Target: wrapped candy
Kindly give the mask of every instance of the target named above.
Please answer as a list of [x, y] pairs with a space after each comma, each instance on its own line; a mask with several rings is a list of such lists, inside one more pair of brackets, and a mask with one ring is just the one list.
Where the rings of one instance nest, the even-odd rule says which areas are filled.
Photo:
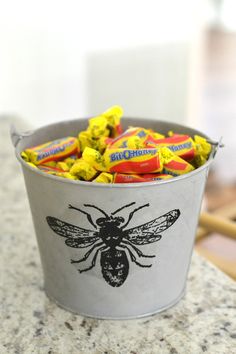
[[135, 150], [129, 149], [107, 149], [102, 156], [98, 151], [90, 148], [86, 148], [83, 153], [83, 159], [89, 163], [93, 166], [99, 171], [111, 172], [132, 173], [143, 173], [158, 172], [162, 171], [163, 165], [160, 154], [158, 149], [139, 149]]
[[50, 161], [57, 161], [65, 158], [73, 154], [78, 152], [78, 140], [74, 137], [67, 137], [45, 143], [31, 148], [27, 148], [23, 153], [23, 159], [27, 154], [28, 162], [32, 162], [36, 165], [46, 163]]

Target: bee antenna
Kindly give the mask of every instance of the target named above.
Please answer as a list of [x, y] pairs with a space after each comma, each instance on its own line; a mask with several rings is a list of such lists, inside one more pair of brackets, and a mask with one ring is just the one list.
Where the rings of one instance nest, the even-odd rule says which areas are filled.
[[122, 207], [111, 213], [111, 215], [114, 215], [125, 208], [126, 208], [130, 206], [135, 204], [135, 202], [133, 202], [131, 203], [126, 205]]
[[79, 211], [87, 216], [87, 218], [91, 225], [93, 225], [97, 230], [97, 227], [94, 223], [92, 219], [91, 215], [84, 211], [78, 208], [74, 207], [70, 204], [69, 205], [69, 209], [73, 209]]
[[88, 204], [84, 204], [85, 207], [89, 207], [94, 208], [98, 210], [104, 215], [107, 217], [109, 216], [101, 209], [100, 208], [93, 205]]
[[136, 212], [141, 209], [145, 207], [148, 207], [149, 205], [149, 203], [146, 204], [141, 206], [133, 210], [129, 215], [129, 217], [125, 225], [122, 226], [122, 230], [123, 229], [128, 225], [134, 214]]

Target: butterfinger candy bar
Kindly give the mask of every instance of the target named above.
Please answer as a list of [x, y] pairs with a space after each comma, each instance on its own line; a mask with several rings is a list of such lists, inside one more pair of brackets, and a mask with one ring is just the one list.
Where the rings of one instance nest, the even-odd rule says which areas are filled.
[[65, 137], [67, 138], [63, 138], [43, 144], [36, 146], [35, 147], [26, 149], [24, 152], [28, 157], [30, 162], [32, 162], [36, 165], [43, 164], [50, 161], [57, 161], [65, 158], [71, 155], [72, 154], [77, 153], [78, 149], [78, 140], [74, 137]]
[[137, 150], [127, 149], [106, 149], [105, 153], [102, 155], [97, 151], [89, 148], [85, 148], [83, 155], [83, 159], [85, 160], [93, 166], [99, 171], [110, 172], [133, 173], [145, 173], [158, 172], [162, 171], [163, 166], [161, 157], [158, 149], [141, 149]]
[[163, 172], [169, 174], [173, 176], [179, 176], [185, 174], [194, 170], [194, 167], [189, 163], [173, 153], [169, 148], [163, 147], [164, 148], [160, 148], [161, 152], [161, 155], [163, 159], [163, 163], [164, 167]]

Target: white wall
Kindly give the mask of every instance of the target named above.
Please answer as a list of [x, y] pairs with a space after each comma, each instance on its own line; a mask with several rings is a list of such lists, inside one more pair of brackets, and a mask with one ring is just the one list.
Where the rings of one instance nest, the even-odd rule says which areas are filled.
[[[32, 1], [28, 0], [14, 1], [9, 0], [0, 2], [0, 115], [7, 114], [16, 114], [28, 120], [35, 126], [56, 120], [100, 113], [95, 111], [99, 107], [91, 99], [91, 74], [87, 60], [96, 52], [116, 50], [124, 50], [154, 47], [164, 43], [189, 43], [189, 56], [182, 61], [189, 60], [192, 64], [192, 44], [196, 44], [202, 19], [201, 12], [204, 1], [184, 0], [175, 1], [147, 0], [122, 0], [118, 2], [107, 0], [82, 1], [76, 0], [59, 1], [51, 0]], [[132, 105], [129, 106], [129, 100], [122, 102], [116, 102], [116, 96], [110, 98], [109, 106], [118, 103], [127, 106], [128, 114], [132, 114]], [[186, 69], [186, 74], [183, 79], [183, 87], [192, 87], [194, 82]], [[148, 111], [148, 103], [146, 103], [147, 111], [144, 104], [142, 108], [142, 115], [146, 113], [154, 116], [158, 113], [153, 106], [153, 112]], [[189, 109], [188, 104], [191, 99], [188, 92], [183, 102]], [[140, 73], [145, 81], [145, 73]], [[186, 117], [191, 112], [187, 108]], [[140, 101], [144, 95], [140, 92]], [[125, 85], [124, 77], [121, 84]]]

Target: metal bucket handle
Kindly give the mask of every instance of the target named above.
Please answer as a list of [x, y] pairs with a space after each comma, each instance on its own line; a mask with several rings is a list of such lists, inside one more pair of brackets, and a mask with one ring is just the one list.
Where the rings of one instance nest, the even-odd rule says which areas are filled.
[[214, 159], [216, 154], [219, 149], [219, 148], [223, 148], [225, 145], [222, 143], [223, 137], [220, 137], [219, 141], [217, 141], [207, 140], [207, 142], [211, 144], [214, 148], [215, 149], [212, 149], [211, 157]]
[[10, 134], [12, 143], [15, 149], [21, 140], [34, 134], [35, 131], [33, 130], [27, 131], [23, 133], [19, 133], [13, 124], [10, 127]]

